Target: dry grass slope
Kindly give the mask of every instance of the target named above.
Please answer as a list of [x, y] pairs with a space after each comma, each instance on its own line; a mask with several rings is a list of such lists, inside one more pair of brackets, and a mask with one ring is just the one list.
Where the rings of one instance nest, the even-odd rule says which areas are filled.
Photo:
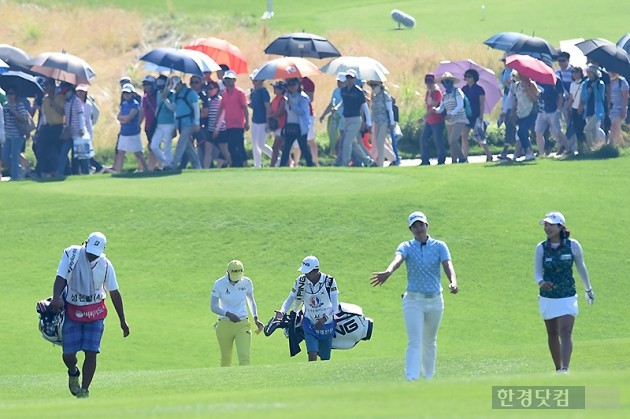
[[[0, 14], [3, 18], [4, 35], [0, 41], [20, 47], [32, 55], [47, 51], [65, 51], [80, 56], [90, 63], [97, 75], [89, 92], [95, 96], [102, 112], [102, 118], [95, 128], [95, 145], [97, 149], [113, 148], [118, 130], [115, 115], [117, 111], [119, 94], [118, 79], [124, 75], [130, 75], [138, 85], [145, 73], [138, 58], [149, 49], [163, 46], [178, 47], [197, 37], [213, 36], [227, 39], [240, 48], [248, 58], [251, 70], [274, 57], [262, 54], [263, 49], [281, 33], [272, 33], [264, 23], [254, 29], [227, 27], [223, 28], [212, 16], [205, 23], [176, 24], [177, 16], [172, 14], [168, 19], [148, 19], [133, 12], [112, 8], [76, 8], [68, 9], [55, 6], [44, 7], [0, 1]], [[419, 36], [416, 42], [391, 45], [364, 39], [353, 31], [339, 29], [324, 33], [345, 55], [369, 55], [384, 63], [390, 71], [389, 88], [404, 109], [421, 105], [424, 88], [421, 75], [432, 70], [444, 59], [456, 60], [470, 58], [487, 67], [499, 70], [499, 52], [490, 50], [479, 42], [438, 44]], [[316, 112], [321, 113], [326, 106], [330, 93], [335, 86], [334, 78], [326, 75], [315, 77], [317, 88], [315, 103]], [[244, 88], [250, 88], [249, 80], [244, 76], [239, 76], [239, 85]], [[319, 65], [324, 65], [326, 61], [315, 61]]]

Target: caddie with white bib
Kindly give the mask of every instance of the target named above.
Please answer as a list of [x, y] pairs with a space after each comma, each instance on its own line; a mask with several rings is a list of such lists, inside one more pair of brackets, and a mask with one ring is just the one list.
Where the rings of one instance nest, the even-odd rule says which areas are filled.
[[337, 285], [333, 277], [321, 272], [318, 259], [314, 256], [308, 256], [303, 259], [302, 264], [298, 270], [302, 273], [295, 281], [290, 293], [277, 314], [277, 319], [282, 319], [294, 303], [304, 305], [304, 317], [302, 321], [302, 326], [306, 343], [309, 361], [316, 361], [318, 357], [322, 360], [329, 360], [331, 355], [332, 343], [335, 332], [335, 323], [333, 317], [338, 311], [339, 306]]
[[[52, 313], [66, 312], [62, 330], [63, 360], [68, 369], [70, 392], [77, 397], [84, 398], [89, 396], [89, 389], [96, 367], [96, 358], [100, 350], [100, 345], [104, 329], [104, 320], [107, 315], [105, 301], [108, 291], [118, 316], [124, 337], [129, 336], [129, 328], [125, 319], [122, 297], [119, 291], [114, 268], [103, 252], [106, 244], [106, 238], [101, 232], [93, 232], [82, 246], [75, 245], [64, 249], [53, 286], [53, 297], [48, 309]], [[83, 381], [79, 384], [80, 372], [77, 365], [77, 354], [81, 350], [85, 355], [83, 366]]]

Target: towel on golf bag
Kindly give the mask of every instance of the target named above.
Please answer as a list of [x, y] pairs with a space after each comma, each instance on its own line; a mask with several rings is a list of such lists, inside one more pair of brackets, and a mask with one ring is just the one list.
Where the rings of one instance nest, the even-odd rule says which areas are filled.
[[[338, 313], [334, 315], [335, 329], [332, 345], [332, 349], [340, 349], [344, 350], [353, 348], [356, 344], [362, 340], [370, 340], [373, 329], [373, 320], [364, 316], [362, 308], [354, 304], [340, 302]], [[284, 329], [285, 336], [288, 338], [290, 356], [292, 357], [301, 352], [300, 344], [304, 339], [304, 333], [302, 328], [303, 310], [296, 312], [285, 313], [282, 319], [278, 320], [275, 316], [271, 318], [265, 327], [264, 332], [266, 336], [270, 336], [273, 332], [279, 328]]]

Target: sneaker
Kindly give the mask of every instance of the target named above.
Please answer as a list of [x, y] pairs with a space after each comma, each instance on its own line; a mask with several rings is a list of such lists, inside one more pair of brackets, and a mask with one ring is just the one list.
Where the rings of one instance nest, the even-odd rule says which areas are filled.
[[567, 368], [562, 368], [555, 371], [557, 372], [555, 373], [560, 374], [567, 374], [568, 372]]
[[72, 395], [77, 396], [81, 389], [81, 387], [79, 383], [80, 371], [77, 367], [76, 369], [76, 373], [70, 373], [68, 370], [68, 386], [70, 391]]
[[535, 158], [533, 154], [526, 154], [524, 160], [525, 161], [530, 161], [535, 160]]
[[77, 394], [76, 395], [77, 398], [89, 398], [89, 390], [87, 389], [80, 388]]

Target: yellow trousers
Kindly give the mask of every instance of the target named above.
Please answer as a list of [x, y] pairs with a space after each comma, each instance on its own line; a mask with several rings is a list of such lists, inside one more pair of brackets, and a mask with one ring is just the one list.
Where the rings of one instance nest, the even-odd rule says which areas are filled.
[[250, 364], [251, 340], [251, 326], [248, 320], [243, 320], [236, 323], [226, 320], [218, 320], [215, 326], [217, 339], [221, 353], [221, 366], [231, 366], [233, 349], [235, 343], [240, 366]]

